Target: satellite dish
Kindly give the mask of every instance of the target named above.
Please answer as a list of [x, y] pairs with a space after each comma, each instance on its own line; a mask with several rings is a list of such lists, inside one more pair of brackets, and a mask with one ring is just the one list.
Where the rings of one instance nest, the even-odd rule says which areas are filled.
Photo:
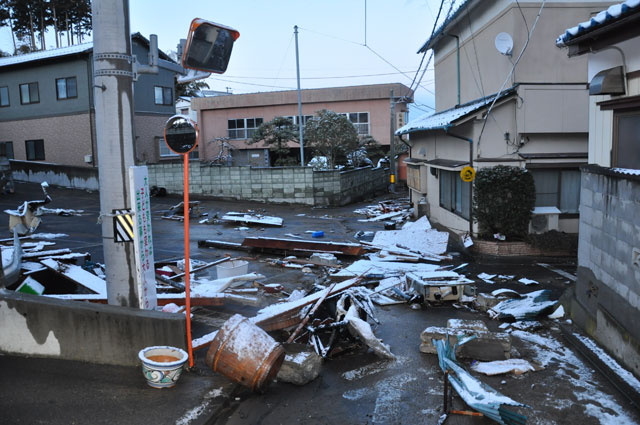
[[513, 47], [513, 40], [509, 33], [501, 32], [496, 36], [495, 41], [495, 46], [498, 51], [502, 54], [507, 56], [511, 56]]

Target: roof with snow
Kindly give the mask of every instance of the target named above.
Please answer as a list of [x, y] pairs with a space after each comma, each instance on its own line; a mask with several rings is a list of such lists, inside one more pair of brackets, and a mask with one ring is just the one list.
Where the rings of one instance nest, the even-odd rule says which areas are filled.
[[398, 136], [419, 131], [438, 130], [446, 130], [451, 127], [455, 126], [454, 122], [483, 108], [491, 104], [498, 95], [498, 100], [504, 99], [516, 92], [516, 85], [497, 94], [490, 95], [447, 110], [432, 114], [427, 114], [411, 121], [396, 131], [394, 134]]
[[464, 0], [451, 15], [441, 24], [427, 41], [422, 46], [417, 53], [422, 53], [433, 47], [436, 42], [445, 35], [444, 32], [450, 23], [456, 20], [460, 15], [472, 2], [472, 0]]
[[556, 45], [560, 47], [564, 47], [573, 40], [612, 23], [625, 19], [628, 16], [640, 12], [640, 0], [627, 0], [625, 2], [613, 5], [607, 9], [600, 12], [589, 20], [581, 23], [573, 27], [568, 29], [556, 39]]
[[93, 47], [93, 43], [91, 42], [56, 49], [52, 49], [14, 56], [2, 58], [0, 58], [0, 67], [48, 59], [78, 54], [91, 51]]
[[[59, 48], [40, 51], [10, 57], [0, 58], [0, 68], [7, 66], [20, 64], [62, 57], [91, 52], [93, 48], [93, 42], [86, 43]], [[147, 39], [138, 32], [132, 34], [131, 38], [139, 41], [148, 48], [149, 46], [149, 40]], [[159, 49], [159, 58], [175, 63], [176, 62]]]

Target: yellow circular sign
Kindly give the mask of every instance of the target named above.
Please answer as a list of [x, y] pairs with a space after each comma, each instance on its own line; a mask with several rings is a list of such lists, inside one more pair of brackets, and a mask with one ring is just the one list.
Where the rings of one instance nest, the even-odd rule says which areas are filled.
[[474, 180], [475, 174], [475, 170], [470, 166], [466, 166], [460, 171], [460, 175], [461, 179], [465, 182], [470, 182]]

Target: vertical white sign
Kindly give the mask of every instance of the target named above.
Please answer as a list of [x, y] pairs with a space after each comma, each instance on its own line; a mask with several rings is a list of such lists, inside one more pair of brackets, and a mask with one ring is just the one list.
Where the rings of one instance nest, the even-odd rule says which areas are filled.
[[134, 214], [134, 238], [136, 265], [136, 280], [138, 297], [140, 308], [153, 309], [157, 308], [157, 298], [153, 247], [148, 171], [146, 166], [131, 166], [129, 170], [129, 178], [132, 210]]

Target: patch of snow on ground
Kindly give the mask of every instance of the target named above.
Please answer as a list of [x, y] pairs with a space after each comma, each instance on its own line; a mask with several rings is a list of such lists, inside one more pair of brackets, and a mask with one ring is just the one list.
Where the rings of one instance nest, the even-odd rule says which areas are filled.
[[59, 238], [68, 237], [68, 235], [63, 233], [37, 233], [29, 236], [29, 238], [34, 239], [54, 239]]
[[367, 388], [359, 388], [361, 389], [349, 390], [347, 391], [342, 394], [342, 397], [349, 400], [358, 400], [364, 397], [368, 394], [370, 390]]
[[418, 379], [413, 373], [404, 373], [381, 381], [376, 384], [376, 388], [378, 393], [373, 414], [372, 422], [375, 423], [387, 424], [392, 423], [402, 416], [401, 410], [403, 406], [402, 400], [403, 390], [403, 386], [408, 383]]
[[390, 362], [388, 361], [379, 361], [374, 363], [366, 365], [362, 367], [345, 372], [342, 375], [343, 378], [349, 381], [358, 380], [364, 377], [372, 375], [380, 372], [386, 369]]
[[221, 388], [211, 390], [210, 392], [205, 395], [205, 400], [199, 405], [194, 408], [189, 410], [180, 418], [176, 421], [176, 425], [187, 425], [200, 417], [204, 412], [207, 407], [209, 402], [208, 400], [224, 395], [222, 386]]
[[[585, 406], [585, 413], [597, 419], [602, 424], [609, 425], [631, 425], [637, 422], [628, 414], [626, 409], [613, 400], [611, 394], [604, 393], [594, 384], [595, 376], [594, 370], [588, 366], [567, 347], [550, 336], [544, 336], [522, 331], [514, 331], [510, 334], [517, 337], [527, 343], [534, 346], [534, 360], [546, 367], [551, 362], [555, 363], [557, 379], [567, 381], [575, 390], [573, 395]], [[553, 402], [557, 404], [558, 399]]]

